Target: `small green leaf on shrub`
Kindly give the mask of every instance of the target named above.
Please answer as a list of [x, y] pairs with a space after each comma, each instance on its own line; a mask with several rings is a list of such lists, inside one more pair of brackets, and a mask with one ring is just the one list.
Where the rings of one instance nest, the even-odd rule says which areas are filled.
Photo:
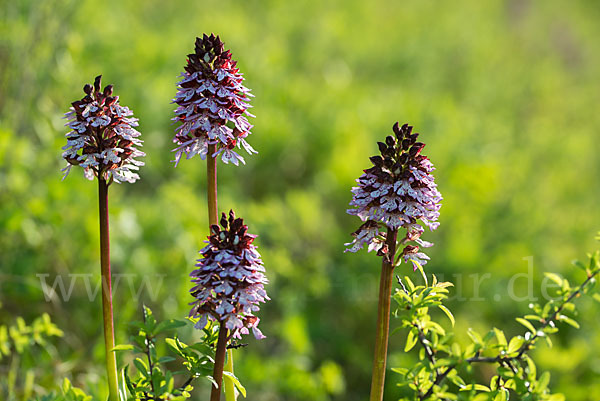
[[158, 334], [168, 330], [177, 328], [182, 327], [186, 325], [187, 324], [183, 321], [172, 319], [164, 321], [163, 321], [159, 323], [156, 327], [154, 331], [155, 334]]
[[517, 352], [521, 347], [524, 344], [525, 340], [522, 336], [517, 336], [512, 338], [508, 346], [507, 353], [511, 354], [512, 353]]
[[562, 277], [561, 277], [557, 274], [549, 272], [545, 272], [544, 275], [557, 284], [557, 285], [562, 287], [564, 281]]
[[579, 329], [580, 327], [578, 323], [574, 320], [564, 315], [559, 315], [558, 318], [558, 320], [566, 323], [570, 325], [575, 328]]
[[406, 344], [404, 350], [406, 352], [410, 351], [415, 345], [417, 341], [417, 335], [416, 337], [413, 330], [410, 330], [407, 337]]
[[519, 317], [520, 318], [516, 318], [516, 321], [523, 325], [524, 326], [533, 333], [536, 333], [536, 329], [534, 327], [529, 321]]
[[236, 388], [237, 388], [244, 398], [246, 398], [246, 390], [244, 387], [233, 373], [224, 370], [223, 375], [224, 375], [230, 378], [233, 382]]
[[134, 348], [134, 346], [130, 344], [121, 344], [116, 346], [110, 350], [114, 352], [117, 351], [124, 351], [133, 350]]
[[449, 309], [443, 305], [438, 305], [438, 306], [448, 317], [451, 322], [453, 327], [455, 326], [455, 319], [453, 315]]
[[468, 391], [475, 390], [479, 391], [490, 392], [491, 390], [487, 386], [479, 384], [470, 384], [461, 388], [460, 391]]
[[475, 331], [472, 328], [468, 328], [467, 333], [472, 340], [477, 344], [482, 344], [483, 342], [483, 341], [480, 335]]
[[495, 328], [494, 327], [494, 331], [499, 345], [504, 346], [506, 346], [507, 345], [507, 341], [505, 336], [502, 330]]

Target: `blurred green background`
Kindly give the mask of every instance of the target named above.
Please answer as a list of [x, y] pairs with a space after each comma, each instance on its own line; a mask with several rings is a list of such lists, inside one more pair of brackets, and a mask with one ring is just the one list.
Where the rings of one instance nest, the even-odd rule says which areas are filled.
[[[10, 323], [19, 315], [29, 320], [47, 311], [66, 335], [55, 343], [57, 356], [38, 385], [48, 388], [65, 375], [97, 396], [104, 380], [100, 301], [90, 302], [82, 279], [76, 280], [70, 301], [45, 300], [37, 274], [47, 274], [50, 285], [56, 275], [93, 274], [93, 284], [99, 279], [99, 247], [96, 186], [76, 169], [61, 183], [61, 147], [66, 143], [62, 117], [73, 101], [82, 97], [82, 87], [100, 73], [139, 120], [147, 155], [139, 183], [111, 186], [110, 194], [113, 273], [130, 274], [134, 295], [124, 278], [116, 293], [117, 343], [128, 339], [127, 321], [140, 318], [141, 302], [147, 302], [161, 318], [185, 317], [190, 299], [188, 277], [206, 234], [205, 165], [199, 158], [184, 160], [176, 170], [171, 162], [175, 84], [197, 35], [213, 32], [219, 34], [233, 54], [254, 94], [254, 128], [249, 142], [261, 153], [247, 157], [246, 167], [219, 166], [219, 208], [233, 208], [250, 226], [266, 264], [271, 300], [260, 312], [264, 341], [247, 340], [251, 344], [236, 354], [236, 373], [247, 387], [250, 400], [365, 400], [369, 388], [380, 260], [370, 253], [343, 254], [344, 245], [360, 222], [346, 213], [351, 187], [395, 121], [412, 123], [427, 146], [425, 151], [437, 168], [436, 179], [444, 198], [439, 229], [423, 238], [435, 242], [427, 270], [459, 284], [450, 307], [457, 316], [457, 339], [464, 339], [468, 326], [484, 331], [495, 325], [514, 335], [523, 331], [512, 317], [527, 312], [529, 300], [512, 301], [507, 288], [512, 275], [527, 272], [527, 257], [533, 257], [533, 293], [539, 297], [543, 270], [578, 279], [569, 261], [597, 248], [593, 236], [600, 227], [600, 138], [600, 80], [600, 4], [596, 1], [380, 1], [155, 1], [3, 1], [0, 9], [0, 323]], [[565, 326], [551, 351], [544, 345], [534, 352], [540, 367], [552, 371], [551, 387], [571, 400], [597, 400], [600, 393], [600, 320], [592, 300], [580, 300], [580, 331]], [[389, 367], [411, 365], [412, 358], [402, 353], [405, 332], [391, 336]], [[386, 401], [402, 397], [391, 371], [387, 375]], [[158, 293], [156, 297], [146, 290], [136, 294], [145, 277]], [[516, 295], [527, 295], [527, 279], [519, 278]]]

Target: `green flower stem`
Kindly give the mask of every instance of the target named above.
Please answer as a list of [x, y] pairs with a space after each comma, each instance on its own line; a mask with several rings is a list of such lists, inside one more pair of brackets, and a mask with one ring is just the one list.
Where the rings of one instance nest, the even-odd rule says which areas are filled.
[[388, 249], [388, 254], [383, 258], [379, 292], [377, 324], [375, 348], [372, 375], [371, 389], [369, 401], [382, 401], [383, 397], [384, 389], [387, 354], [389, 331], [389, 325], [391, 302], [391, 294], [393, 279], [393, 273], [394, 267], [393, 263], [396, 251], [397, 230], [388, 229], [386, 242]]
[[98, 176], [99, 190], [99, 205], [101, 268], [102, 292], [103, 319], [106, 359], [106, 366], [109, 389], [109, 401], [119, 401], [118, 394], [118, 389], [116, 355], [112, 350], [115, 346], [113, 315], [110, 260], [109, 229], [108, 202], [108, 183], [102, 178]]
[[[216, 145], [213, 144], [208, 146], [207, 167], [207, 196], [209, 219], [209, 225], [218, 225], [217, 187], [217, 177], [216, 158], [212, 156], [216, 151]], [[220, 388], [222, 384], [222, 375], [223, 369], [229, 372], [233, 373], [233, 355], [231, 349], [227, 354], [227, 362], [225, 366], [222, 362], [218, 374], [220, 375], [217, 380], [217, 359], [215, 362], [213, 378], [220, 385], [216, 395], [214, 386], [211, 395], [211, 401], [220, 399]], [[233, 381], [229, 377], [225, 377], [225, 393], [227, 401], [235, 401], [236, 397], [234, 385]], [[227, 341], [226, 337], [227, 331], [221, 324], [219, 334], [219, 341], [221, 341], [221, 332], [225, 333], [225, 338], [222, 351], [217, 343], [217, 349], [216, 353], [218, 358], [219, 352], [223, 352], [223, 359], [225, 356], [225, 352], [227, 345]], [[216, 396], [217, 398], [212, 398]]]
[[[226, 401], [236, 401], [237, 397], [233, 380], [226, 376], [224, 382]], [[233, 373], [233, 350], [228, 348], [227, 353], [227, 360], [224, 369], [225, 371]]]

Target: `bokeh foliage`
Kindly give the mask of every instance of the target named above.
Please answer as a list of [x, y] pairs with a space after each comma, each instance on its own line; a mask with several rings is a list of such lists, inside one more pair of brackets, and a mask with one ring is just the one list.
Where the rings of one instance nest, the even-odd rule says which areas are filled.
[[[113, 272], [132, 275], [133, 294], [125, 278], [116, 292], [117, 343], [127, 341], [127, 321], [138, 320], [144, 301], [163, 319], [184, 317], [190, 300], [187, 277], [207, 232], [204, 164], [195, 159], [171, 166], [172, 106], [176, 80], [197, 34], [218, 32], [237, 60], [254, 94], [255, 127], [249, 141], [260, 152], [240, 168], [219, 167], [220, 209], [234, 208], [256, 234], [271, 283], [267, 289], [273, 300], [261, 310], [261, 327], [268, 338], [237, 351], [236, 372], [253, 400], [363, 400], [368, 392], [380, 261], [371, 254], [345, 255], [343, 245], [359, 222], [345, 213], [351, 186], [395, 121], [412, 123], [428, 145], [425, 150], [437, 167], [436, 180], [444, 197], [440, 229], [423, 237], [436, 243], [426, 270], [457, 284], [455, 291], [470, 302], [456, 296], [450, 305], [463, 329], [502, 326], [510, 336], [521, 332], [513, 317], [527, 313], [528, 300], [513, 302], [506, 291], [512, 275], [528, 271], [527, 257], [533, 257], [533, 294], [539, 298], [544, 269], [572, 277], [570, 260], [596, 248], [593, 238], [600, 220], [600, 166], [598, 150], [600, 87], [596, 72], [600, 69], [600, 4], [591, 0], [533, 2], [528, 0], [444, 2], [430, 0], [329, 2], [264, 0], [206, 2], [21, 0], [0, 3], [0, 321], [7, 325], [19, 314], [29, 321], [46, 311], [66, 335], [56, 344], [63, 361], [54, 365], [58, 385], [67, 374], [75, 385], [96, 391], [103, 379], [100, 302], [89, 302], [83, 279], [77, 279], [70, 301], [45, 300], [37, 274], [48, 274], [50, 284], [56, 274], [93, 274], [92, 281], [99, 279], [96, 186], [74, 173], [61, 183], [61, 148], [65, 143], [62, 115], [81, 94], [82, 85], [100, 73], [140, 121], [147, 156], [140, 183], [110, 187]], [[569, 400], [596, 400], [600, 390], [600, 325], [592, 301], [581, 301], [580, 330], [562, 330], [552, 350], [542, 346], [534, 352], [540, 368], [552, 371], [552, 391], [563, 392]], [[409, 366], [415, 361], [403, 352], [403, 335], [391, 339], [390, 366]], [[147, 291], [135, 293], [144, 278], [159, 291], [155, 298]], [[395, 400], [402, 394], [389, 379], [386, 399]], [[519, 278], [516, 294], [527, 295], [526, 278]], [[486, 272], [477, 292], [473, 284]]]

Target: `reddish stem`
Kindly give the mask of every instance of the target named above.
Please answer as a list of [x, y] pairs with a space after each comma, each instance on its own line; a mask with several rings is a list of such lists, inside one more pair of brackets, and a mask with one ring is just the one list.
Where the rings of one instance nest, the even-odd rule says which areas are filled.
[[388, 254], [383, 258], [379, 292], [377, 325], [372, 377], [371, 390], [369, 401], [382, 401], [383, 397], [384, 389], [387, 354], [389, 331], [389, 325], [391, 302], [391, 294], [393, 278], [393, 263], [396, 251], [397, 230], [388, 229], [386, 242], [388, 249]]
[[216, 145], [212, 144], [208, 146], [207, 165], [207, 197], [208, 209], [209, 225], [218, 225], [217, 195], [217, 176], [216, 159], [212, 156], [216, 150]]
[[223, 380], [223, 372], [226, 352], [227, 342], [227, 329], [224, 322], [221, 322], [219, 328], [219, 333], [216, 350], [215, 357], [214, 369], [213, 374], [213, 378], [216, 383], [219, 387], [212, 386], [210, 401], [220, 401], [221, 392]]
[[106, 360], [106, 367], [108, 379], [110, 401], [119, 401], [118, 396], [117, 366], [115, 352], [111, 350], [115, 347], [112, 296], [110, 257], [109, 225], [108, 204], [108, 183], [102, 178], [98, 176], [99, 190], [99, 211], [100, 233], [100, 248], [102, 292], [103, 320]]

